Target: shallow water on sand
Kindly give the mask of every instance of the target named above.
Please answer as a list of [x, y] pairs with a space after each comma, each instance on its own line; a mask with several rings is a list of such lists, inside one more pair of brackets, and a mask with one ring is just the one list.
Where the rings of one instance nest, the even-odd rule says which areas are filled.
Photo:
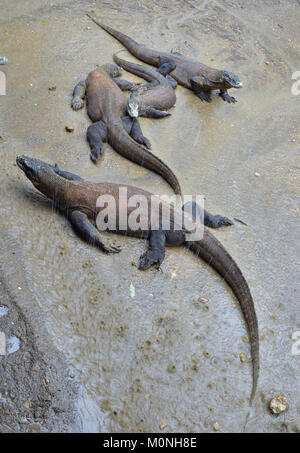
[[[5, 14], [0, 18], [1, 42], [0, 54], [8, 57], [8, 65], [0, 67], [7, 77], [7, 95], [1, 97], [0, 129], [1, 172], [0, 177], [0, 233], [7, 230], [22, 243], [29, 284], [38, 304], [31, 309], [41, 312], [49, 332], [49, 340], [80, 373], [83, 394], [78, 406], [84, 431], [135, 431], [164, 432], [210, 432], [217, 421], [223, 431], [295, 431], [300, 428], [299, 356], [292, 355], [292, 334], [300, 329], [299, 296], [299, 146], [300, 142], [299, 113], [300, 96], [291, 95], [292, 73], [300, 69], [299, 36], [300, 5], [295, 1], [252, 2], [250, 6], [241, 1], [91, 1], [23, 1], [22, 7], [3, 0]], [[106, 145], [104, 157], [97, 167], [90, 163], [85, 134], [89, 122], [85, 110], [74, 112], [69, 107], [70, 95], [75, 84], [99, 64], [112, 61], [112, 54], [123, 47], [84, 15], [88, 9], [107, 23], [154, 49], [176, 50], [212, 66], [230, 70], [238, 74], [245, 87], [232, 93], [239, 102], [233, 106], [216, 97], [211, 104], [203, 104], [188, 90], [177, 87], [177, 102], [171, 117], [161, 120], [140, 119], [143, 131], [152, 143], [152, 150], [174, 170], [186, 194], [205, 194], [205, 207], [213, 213], [241, 219], [247, 226], [236, 221], [233, 227], [214, 232], [240, 266], [251, 288], [259, 321], [261, 352], [261, 372], [256, 400], [246, 425], [252, 381], [249, 346], [244, 322], [236, 300], [218, 275], [185, 249], [168, 249], [160, 272], [153, 269], [143, 273], [133, 266], [148, 245], [140, 240], [107, 235], [106, 240], [121, 244], [122, 252], [116, 256], [106, 256], [78, 239], [65, 219], [52, 211], [49, 203], [38, 194], [14, 163], [17, 154], [26, 154], [50, 162], [92, 181], [108, 181], [132, 184], [160, 195], [172, 193], [169, 187], [157, 176], [127, 161]], [[267, 404], [270, 398], [282, 392], [289, 401], [289, 412], [275, 418], [268, 413]], [[75, 127], [71, 135], [65, 131], [66, 124]], [[130, 294], [130, 284], [136, 289], [134, 299]], [[134, 76], [124, 73], [124, 79], [137, 80]], [[243, 363], [238, 356], [245, 353], [248, 359]], [[125, 51], [122, 56], [134, 61]], [[55, 84], [56, 91], [47, 90]]]

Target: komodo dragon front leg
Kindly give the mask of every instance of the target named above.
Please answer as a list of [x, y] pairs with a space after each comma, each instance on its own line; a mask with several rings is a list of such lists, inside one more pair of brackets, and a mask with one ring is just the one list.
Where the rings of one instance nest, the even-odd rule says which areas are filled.
[[113, 77], [112, 79], [116, 84], [122, 91], [131, 91], [137, 88], [142, 84], [138, 83], [134, 83], [127, 80]]
[[[87, 140], [89, 144], [91, 152], [90, 155], [91, 159], [94, 163], [98, 162], [99, 158], [103, 153], [103, 145], [107, 140], [107, 129], [106, 125], [103, 121], [99, 121], [90, 125], [87, 130]], [[149, 140], [143, 135], [140, 125], [137, 119], [133, 119], [128, 116], [123, 118], [122, 119], [123, 126], [127, 133], [138, 143], [145, 145], [149, 149], [151, 149], [151, 144]]]
[[196, 76], [191, 78], [190, 81], [193, 90], [196, 95], [201, 101], [210, 103], [211, 101], [212, 103], [211, 94], [211, 87], [209, 82], [206, 78], [206, 77], [202, 75], [203, 76]]
[[57, 163], [56, 163], [54, 167], [54, 170], [56, 174], [68, 180], [73, 181], [82, 181], [83, 179], [79, 176], [72, 173], [66, 171], [60, 170]]
[[73, 210], [69, 216], [70, 221], [76, 233], [83, 239], [89, 243], [98, 247], [104, 252], [108, 254], [114, 253], [118, 253], [121, 251], [120, 247], [109, 246], [105, 245], [102, 241], [99, 233], [95, 226], [91, 223], [86, 214], [78, 210]]
[[226, 102], [231, 103], [236, 103], [237, 101], [234, 97], [229, 95], [227, 90], [220, 90], [219, 96]]
[[84, 107], [84, 100], [86, 92], [86, 81], [84, 80], [85, 81], [80, 81], [74, 88], [72, 97], [71, 104], [72, 109], [76, 111]]
[[186, 212], [190, 214], [193, 218], [203, 222], [205, 226], [212, 228], [219, 228], [223, 226], [229, 226], [234, 224], [229, 218], [219, 215], [213, 215], [198, 205], [196, 202], [192, 201], [193, 202], [188, 202], [183, 205], [182, 209]]
[[107, 129], [106, 124], [102, 121], [97, 121], [89, 126], [87, 130], [87, 140], [89, 144], [90, 148], [90, 157], [93, 162], [97, 163], [102, 152], [103, 147], [103, 143], [107, 142]]

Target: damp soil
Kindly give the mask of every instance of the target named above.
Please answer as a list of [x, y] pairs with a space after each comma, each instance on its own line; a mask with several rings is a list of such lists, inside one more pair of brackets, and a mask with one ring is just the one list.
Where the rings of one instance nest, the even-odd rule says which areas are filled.
[[[46, 431], [134, 432], [214, 432], [217, 425], [221, 432], [295, 432], [300, 430], [300, 412], [299, 355], [295, 355], [293, 333], [300, 330], [299, 285], [299, 193], [300, 97], [291, 93], [293, 71], [300, 71], [300, 4], [295, 0], [246, 3], [240, 0], [216, 1], [67, 1], [25, 0], [19, 3], [1, 0], [0, 55], [8, 57], [8, 63], [0, 68], [6, 75], [8, 93], [0, 98], [0, 242], [0, 332], [4, 332], [7, 340], [7, 355], [0, 357], [0, 428], [1, 432]], [[148, 246], [141, 240], [105, 235], [123, 247], [120, 255], [106, 256], [78, 239], [65, 219], [51, 209], [50, 203], [36, 191], [15, 164], [15, 155], [24, 154], [41, 159], [93, 181], [108, 181], [132, 184], [160, 195], [173, 193], [160, 177], [124, 159], [105, 144], [105, 156], [96, 167], [90, 160], [85, 135], [89, 120], [84, 109], [74, 113], [69, 106], [73, 86], [98, 65], [112, 61], [112, 54], [123, 47], [85, 16], [87, 11], [150, 47], [167, 51], [172, 49], [210, 65], [237, 73], [245, 87], [232, 93], [239, 102], [229, 106], [216, 95], [211, 104], [203, 104], [189, 91], [181, 87], [176, 89], [177, 101], [171, 117], [160, 120], [141, 119], [142, 130], [152, 143], [152, 150], [172, 168], [181, 183], [185, 194], [205, 196], [205, 207], [213, 213], [242, 221], [214, 233], [238, 263], [251, 287], [259, 322], [261, 366], [257, 395], [253, 407], [249, 410], [249, 398], [252, 384], [250, 352], [244, 320], [235, 298], [221, 278], [200, 260], [184, 249], [168, 249], [160, 271], [141, 272], [133, 265]], [[288, 399], [288, 411], [278, 416], [270, 415], [267, 402], [280, 393]], [[131, 75], [123, 74], [128, 80], [139, 80]], [[121, 56], [136, 61], [125, 51]], [[65, 126], [75, 129], [66, 133]]]

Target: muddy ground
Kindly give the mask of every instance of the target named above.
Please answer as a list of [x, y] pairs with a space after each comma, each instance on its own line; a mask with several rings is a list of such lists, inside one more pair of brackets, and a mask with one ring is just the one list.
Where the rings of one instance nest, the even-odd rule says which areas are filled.
[[[7, 79], [7, 94], [0, 99], [0, 148], [1, 162], [0, 185], [0, 235], [1, 241], [0, 330], [7, 337], [6, 355], [0, 357], [0, 431], [177, 432], [211, 432], [219, 424], [221, 432], [295, 432], [300, 430], [300, 407], [299, 358], [292, 335], [300, 329], [299, 286], [299, 194], [300, 96], [291, 93], [293, 71], [300, 71], [300, 4], [295, 0], [245, 2], [241, 0], [215, 1], [93, 1], [0, 0], [0, 54], [8, 58], [8, 65], [0, 67]], [[77, 238], [66, 220], [52, 210], [50, 204], [38, 194], [15, 165], [15, 155], [26, 154], [53, 163], [92, 181], [109, 181], [133, 184], [160, 195], [173, 193], [161, 178], [127, 161], [106, 145], [104, 157], [97, 166], [91, 164], [85, 132], [89, 122], [85, 110], [74, 112], [69, 107], [72, 87], [99, 64], [112, 61], [112, 53], [123, 47], [84, 15], [88, 11], [151, 47], [168, 51], [173, 49], [213, 66], [234, 71], [243, 80], [244, 88], [234, 93], [239, 103], [230, 106], [217, 97], [211, 104], [203, 104], [189, 91], [178, 86], [176, 107], [171, 117], [159, 121], [141, 119], [142, 131], [151, 140], [153, 151], [175, 171], [186, 194], [205, 194], [207, 210], [244, 221], [215, 233], [241, 267], [252, 291], [259, 322], [261, 353], [260, 381], [254, 405], [249, 413], [251, 382], [250, 351], [244, 322], [236, 300], [218, 275], [186, 250], [169, 249], [160, 272], [154, 269], [144, 273], [131, 264], [146, 248], [146, 244], [134, 239], [115, 237], [123, 252], [116, 256], [105, 256]], [[289, 402], [289, 410], [280, 416], [270, 415], [267, 405], [270, 399], [282, 392]], [[74, 133], [67, 134], [65, 125], [74, 126]], [[246, 354], [247, 360], [241, 362], [239, 354]], [[135, 289], [134, 298], [130, 288], [131, 282]], [[125, 51], [123, 56], [135, 60]], [[126, 79], [139, 80], [127, 74]]]

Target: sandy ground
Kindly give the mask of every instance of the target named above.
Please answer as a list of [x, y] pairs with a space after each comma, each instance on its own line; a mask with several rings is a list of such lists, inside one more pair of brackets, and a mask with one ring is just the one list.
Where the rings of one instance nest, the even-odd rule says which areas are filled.
[[[221, 432], [295, 432], [300, 430], [300, 407], [299, 358], [292, 335], [300, 330], [299, 287], [299, 109], [300, 97], [291, 93], [293, 71], [300, 71], [300, 6], [298, 1], [252, 1], [250, 5], [241, 0], [215, 1], [92, 1], [0, 0], [0, 54], [8, 58], [8, 64], [0, 67], [7, 79], [7, 95], [1, 97], [0, 120], [1, 173], [0, 178], [0, 232], [1, 244], [0, 329], [7, 337], [7, 356], [0, 356], [0, 431], [162, 432], [212, 432], [217, 421]], [[178, 177], [186, 194], [205, 194], [207, 210], [243, 220], [247, 226], [236, 221], [233, 227], [214, 232], [242, 268], [253, 294], [259, 322], [261, 353], [261, 367], [258, 391], [253, 408], [249, 411], [251, 380], [250, 351], [244, 322], [236, 300], [217, 274], [186, 250], [168, 249], [161, 273], [153, 269], [143, 274], [130, 264], [147, 248], [143, 241], [116, 237], [123, 250], [119, 256], [106, 256], [78, 240], [65, 219], [51, 210], [49, 203], [37, 193], [14, 163], [17, 154], [26, 154], [54, 163], [89, 180], [130, 183], [159, 194], [171, 194], [169, 187], [161, 178], [125, 160], [106, 144], [104, 157], [97, 167], [91, 163], [85, 134], [89, 121], [85, 111], [73, 112], [69, 107], [72, 88], [100, 63], [112, 62], [112, 53], [123, 47], [84, 15], [88, 11], [150, 47], [167, 51], [173, 49], [213, 66], [237, 72], [245, 87], [234, 93], [239, 103], [230, 106], [217, 97], [211, 104], [203, 104], [190, 92], [180, 87], [176, 90], [177, 102], [171, 117], [160, 121], [141, 119], [142, 131], [151, 140], [153, 151], [171, 167]], [[276, 417], [268, 412], [268, 401], [277, 394], [285, 394], [289, 404], [288, 411]], [[65, 131], [66, 124], [75, 127], [71, 135]], [[246, 354], [247, 361], [240, 362], [240, 353]], [[134, 298], [130, 294], [130, 284], [135, 288]], [[124, 57], [135, 60], [124, 51]], [[138, 80], [126, 74], [127, 79]]]

